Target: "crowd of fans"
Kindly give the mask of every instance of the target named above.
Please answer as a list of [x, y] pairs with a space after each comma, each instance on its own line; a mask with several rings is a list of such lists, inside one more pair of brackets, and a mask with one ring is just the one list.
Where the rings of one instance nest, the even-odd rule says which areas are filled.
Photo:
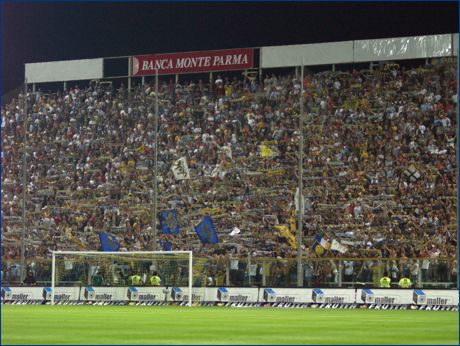
[[[333, 71], [306, 74], [303, 81], [297, 76], [268, 74], [260, 80], [218, 77], [213, 83], [161, 81], [159, 89], [158, 148], [158, 212], [175, 209], [179, 215], [180, 231], [179, 235], [164, 235], [153, 221], [153, 184], [155, 141], [155, 88], [151, 85], [135, 85], [130, 92], [125, 88], [113, 89], [110, 84], [93, 82], [86, 88], [73, 87], [53, 93], [31, 92], [2, 107], [3, 174], [2, 179], [2, 244], [4, 261], [18, 261], [21, 249], [22, 185], [24, 141], [26, 136], [26, 255], [28, 259], [49, 258], [52, 250], [99, 250], [99, 231], [111, 232], [120, 240], [122, 251], [152, 250], [152, 227], [158, 228], [157, 249], [166, 241], [171, 242], [173, 250], [193, 250], [195, 254], [215, 258], [239, 257], [291, 259], [298, 253], [289, 236], [277, 226], [284, 226], [295, 237], [297, 221], [294, 200], [298, 183], [298, 155], [301, 82], [304, 86], [304, 146], [303, 189], [305, 212], [302, 233], [302, 251], [305, 257], [390, 258], [424, 259], [457, 258], [457, 166], [456, 155], [457, 101], [457, 66], [453, 62], [435, 60], [432, 64], [413, 68], [393, 66], [371, 70]], [[211, 216], [218, 232], [219, 243], [202, 245], [193, 228], [206, 214]], [[347, 248], [345, 252], [325, 249], [324, 254], [314, 251], [314, 236], [318, 234], [332, 242], [333, 238]], [[175, 180], [171, 165], [182, 156], [187, 159], [191, 179]], [[24, 109], [25, 97], [27, 101], [27, 123]], [[326, 275], [333, 275], [335, 268], [329, 268]], [[371, 268], [365, 274], [372, 277]]]

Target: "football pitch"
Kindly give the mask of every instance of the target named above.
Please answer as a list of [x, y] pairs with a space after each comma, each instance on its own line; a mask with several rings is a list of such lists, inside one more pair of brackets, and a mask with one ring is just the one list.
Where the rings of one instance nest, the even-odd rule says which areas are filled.
[[1, 309], [2, 317], [1, 344], [213, 344], [459, 344], [459, 321], [458, 312], [401, 310], [371, 310], [252, 308], [202, 307], [194, 307], [102, 306], [33, 306], [3, 305]]

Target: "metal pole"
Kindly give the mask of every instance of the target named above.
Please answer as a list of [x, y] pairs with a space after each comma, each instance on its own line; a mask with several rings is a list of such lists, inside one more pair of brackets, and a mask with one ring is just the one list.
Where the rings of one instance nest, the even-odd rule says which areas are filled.
[[192, 290], [193, 272], [193, 264], [192, 251], [190, 251], [189, 254], [189, 293], [188, 306], [191, 307], [192, 305], [192, 297], [193, 293]]
[[21, 243], [21, 282], [25, 277], [25, 247], [26, 225], [26, 199], [27, 181], [26, 177], [27, 153], [27, 128], [28, 124], [27, 105], [27, 80], [25, 80], [25, 84], [23, 102], [23, 114], [24, 118], [23, 123], [23, 168], [22, 166], [23, 174], [23, 179], [22, 186], [23, 190], [22, 203], [22, 220]]
[[209, 91], [212, 92], [213, 88], [213, 74], [211, 71], [209, 74]]
[[51, 295], [51, 305], [54, 305], [55, 281], [55, 251], [53, 251], [52, 254], [52, 271], [51, 276], [52, 274], [51, 281], [51, 290], [52, 288]]
[[304, 139], [303, 135], [304, 115], [304, 71], [303, 60], [302, 58], [301, 71], [301, 83], [300, 106], [299, 131], [300, 132], [299, 153], [299, 157], [298, 186], [299, 190], [298, 199], [298, 216], [297, 239], [297, 287], [303, 287], [302, 255], [302, 251], [301, 247], [302, 243], [302, 235], [303, 215], [304, 211], [303, 208], [304, 205], [303, 200], [303, 183], [302, 179], [303, 175], [303, 155]]
[[129, 58], [128, 61], [128, 93], [132, 92], [131, 91], [131, 70], [132, 62], [132, 58]]
[[155, 141], [154, 164], [154, 186], [153, 209], [153, 222], [152, 229], [153, 227], [152, 242], [153, 242], [152, 246], [152, 250], [156, 252], [156, 243], [157, 231], [156, 227], [157, 213], [157, 197], [158, 193], [157, 189], [158, 161], [157, 163], [158, 157], [158, 148], [159, 150], [158, 141], [158, 69], [155, 69]]
[[248, 253], [247, 274], [248, 272], [248, 284], [250, 288], [251, 286], [251, 261], [250, 250]]

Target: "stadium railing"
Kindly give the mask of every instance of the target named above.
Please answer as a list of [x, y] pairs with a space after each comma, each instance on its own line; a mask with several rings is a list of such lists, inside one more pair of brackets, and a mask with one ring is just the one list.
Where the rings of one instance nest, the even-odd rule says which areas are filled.
[[[307, 258], [303, 259], [303, 287], [343, 288], [358, 287], [379, 287], [379, 280], [386, 272], [392, 280], [392, 287], [397, 287], [400, 277], [407, 277], [411, 279], [413, 287], [420, 288], [457, 288], [457, 260], [450, 258], [438, 258], [421, 259], [399, 258]], [[206, 258], [200, 257], [194, 258], [193, 267], [193, 287], [211, 286], [244, 287], [297, 287], [297, 258], [273, 258], [247, 257], [218, 257]], [[20, 278], [21, 266], [13, 261], [7, 261], [3, 263], [2, 278], [2, 286], [14, 286], [21, 285]], [[37, 285], [46, 286], [51, 283], [51, 260], [39, 260], [29, 267], [33, 272], [37, 281]], [[74, 272], [67, 275], [61, 284], [67, 286], [76, 286], [88, 284], [80, 282], [78, 272]], [[105, 284], [115, 286], [123, 283], [111, 282], [110, 278], [105, 278]], [[167, 285], [167, 277], [162, 282]]]

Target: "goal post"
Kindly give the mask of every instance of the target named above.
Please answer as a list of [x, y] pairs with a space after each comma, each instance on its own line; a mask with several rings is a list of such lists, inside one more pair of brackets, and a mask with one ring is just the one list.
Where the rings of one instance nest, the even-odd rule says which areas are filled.
[[[92, 251], [52, 251], [51, 283], [51, 305], [55, 304], [55, 292], [57, 287], [81, 286], [112, 287], [141, 287], [158, 286], [155, 279], [150, 280], [154, 276], [159, 276], [161, 280], [160, 287], [171, 289], [183, 287], [187, 292], [188, 307], [192, 305], [193, 266], [193, 256], [192, 251], [130, 251], [126, 252]], [[164, 290], [165, 296], [168, 290]]]

